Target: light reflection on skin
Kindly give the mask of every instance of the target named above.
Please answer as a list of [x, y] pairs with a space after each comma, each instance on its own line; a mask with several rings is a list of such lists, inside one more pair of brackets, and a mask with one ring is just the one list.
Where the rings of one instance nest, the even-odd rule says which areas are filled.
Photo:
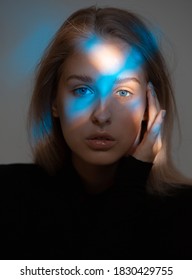
[[[89, 44], [90, 49], [82, 48], [82, 43], [80, 51], [68, 58], [64, 65], [62, 76], [59, 83], [57, 97], [53, 108], [54, 116], [60, 118], [63, 134], [68, 145], [71, 149], [74, 157], [83, 162], [87, 162], [91, 164], [101, 165], [112, 164], [117, 161], [123, 156], [132, 152], [134, 147], [138, 140], [140, 133], [142, 120], [143, 120], [146, 107], [146, 89], [147, 85], [144, 72], [142, 69], [142, 59], [135, 49], [128, 47], [122, 40], [94, 40], [93, 45]], [[94, 151], [87, 146], [85, 139], [91, 135], [99, 132], [105, 132], [113, 136], [117, 143], [113, 148], [106, 151]], [[82, 94], [85, 90], [86, 94]]]

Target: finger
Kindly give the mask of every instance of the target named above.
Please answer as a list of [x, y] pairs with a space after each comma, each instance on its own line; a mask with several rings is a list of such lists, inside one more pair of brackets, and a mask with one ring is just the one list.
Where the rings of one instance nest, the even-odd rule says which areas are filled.
[[162, 147], [162, 128], [163, 122], [166, 112], [165, 110], [161, 110], [160, 114], [158, 115], [156, 120], [154, 124], [151, 128], [150, 135], [154, 135], [152, 136], [153, 146], [153, 152], [154, 158], [153, 156], [154, 160], [157, 154], [158, 154]]
[[157, 95], [154, 88], [153, 84], [150, 82], [148, 84], [149, 91], [151, 92], [151, 96], [154, 97], [155, 104], [158, 111], [160, 111], [161, 108], [160, 107], [159, 101], [158, 100]]
[[149, 162], [153, 162], [156, 156], [160, 150], [162, 145], [161, 136], [161, 131], [162, 125], [165, 115], [166, 111], [165, 110], [161, 110], [157, 115], [156, 118], [149, 131], [146, 131], [145, 135], [142, 141], [138, 147], [133, 155], [135, 157], [143, 161]]
[[156, 156], [159, 152], [162, 146], [162, 141], [161, 136], [162, 126], [166, 111], [165, 110], [161, 110], [158, 114], [148, 133], [148, 134], [146, 137], [146, 147], [148, 146], [149, 151], [151, 148], [151, 159], [154, 160]]
[[158, 114], [148, 133], [148, 137], [150, 141], [154, 142], [156, 138], [160, 133], [162, 124], [165, 116], [166, 111], [165, 110], [161, 110]]
[[153, 85], [150, 82], [148, 85], [147, 98], [148, 96], [148, 119], [147, 130], [149, 130], [154, 122], [160, 110], [160, 105], [155, 92]]

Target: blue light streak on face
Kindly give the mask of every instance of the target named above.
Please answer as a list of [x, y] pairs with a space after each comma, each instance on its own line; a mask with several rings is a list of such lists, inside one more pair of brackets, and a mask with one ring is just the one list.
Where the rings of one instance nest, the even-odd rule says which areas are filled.
[[[130, 46], [126, 45], [127, 49], [130, 50], [126, 53], [122, 48], [122, 53], [119, 53], [114, 48], [114, 53], [115, 54], [111, 53], [111, 60], [107, 60], [108, 51], [103, 45], [106, 41], [96, 38], [98, 37], [93, 37], [90, 39], [84, 41], [80, 44], [82, 48], [81, 52], [85, 53], [90, 59], [90, 63], [94, 68], [98, 70], [95, 79], [93, 87], [90, 92], [93, 92], [90, 95], [81, 97], [68, 97], [65, 111], [68, 121], [72, 121], [84, 115], [90, 111], [94, 107], [96, 103], [104, 104], [110, 97], [113, 91], [115, 82], [118, 78], [122, 78], [126, 77], [131, 73], [140, 70], [142, 66], [144, 61], [142, 56], [135, 47], [128, 48]], [[131, 103], [133, 111], [140, 105], [140, 100], [136, 100]], [[98, 56], [103, 52], [104, 53], [103, 60]], [[113, 51], [111, 46], [109, 44], [109, 53]], [[115, 62], [116, 56], [116, 51], [117, 53], [117, 59]], [[101, 46], [101, 52], [99, 48], [96, 48]], [[96, 55], [96, 57], [93, 56]], [[82, 70], [83, 73], [83, 67]]]
[[91, 109], [94, 103], [95, 97], [95, 93], [92, 94], [92, 95], [84, 97], [72, 98], [68, 97], [67, 100], [67, 105], [65, 111], [66, 117], [67, 115], [68, 120], [72, 121], [77, 118], [82, 116], [83, 115]]
[[129, 103], [129, 110], [133, 111], [133, 112], [137, 110], [141, 107], [142, 103], [141, 105], [141, 98], [137, 98], [135, 99]]
[[128, 56], [127, 55], [127, 60], [125, 62], [124, 68], [123, 70], [137, 71], [141, 68], [144, 63], [144, 60], [142, 56], [136, 48], [137, 47], [131, 47], [131, 50]]
[[95, 46], [101, 43], [102, 41], [100, 40], [102, 39], [97, 36], [92, 36], [92, 37], [85, 40], [85, 39], [80, 42], [80, 49], [84, 51], [85, 53], [89, 53], [94, 47]]

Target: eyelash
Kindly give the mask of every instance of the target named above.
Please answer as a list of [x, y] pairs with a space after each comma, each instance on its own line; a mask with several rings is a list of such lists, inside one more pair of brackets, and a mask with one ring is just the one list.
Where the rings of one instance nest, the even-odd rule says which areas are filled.
[[[116, 94], [118, 94], [120, 92], [124, 92], [129, 93], [129, 96], [134, 94], [129, 91], [124, 89], [121, 89], [117, 91]], [[121, 97], [129, 97], [127, 95], [125, 96], [118, 95]]]
[[[81, 97], [88, 95], [94, 94], [93, 90], [88, 87], [84, 86], [80, 87], [79, 87], [73, 90], [73, 93], [78, 96], [83, 96]], [[90, 91], [92, 93], [90, 94], [84, 94], [78, 93], [78, 91], [86, 89]]]
[[[94, 91], [88, 87], [84, 86], [76, 88], [73, 91], [74, 95], [81, 97], [84, 97], [89, 96], [95, 93], [94, 92]], [[126, 98], [124, 97], [129, 97], [134, 94], [128, 90], [124, 89], [121, 89], [117, 91], [116, 90], [115, 95], [118, 95], [121, 99], [121, 97]], [[91, 93], [86, 94], [88, 93], [83, 94], [78, 92], [81, 90], [85, 90], [85, 89], [89, 91]], [[121, 92], [127, 92], [125, 93], [130, 95], [129, 96], [125, 95], [127, 96], [123, 96], [119, 94]]]

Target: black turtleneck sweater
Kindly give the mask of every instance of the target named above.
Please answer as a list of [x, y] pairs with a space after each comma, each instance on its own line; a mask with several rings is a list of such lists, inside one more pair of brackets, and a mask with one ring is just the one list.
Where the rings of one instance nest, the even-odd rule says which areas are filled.
[[174, 196], [157, 196], [148, 194], [145, 188], [146, 181], [150, 172], [152, 164], [142, 162], [130, 157], [122, 160], [115, 183], [113, 187], [98, 194], [90, 194], [86, 192], [81, 180], [71, 164], [56, 176], [50, 176], [38, 166], [34, 164], [4, 164], [0, 165], [1, 186], [0, 191], [0, 224], [1, 240], [0, 259], [41, 259], [64, 260], [77, 259], [82, 260], [109, 259], [135, 259], [192, 259], [192, 188], [179, 189]]

